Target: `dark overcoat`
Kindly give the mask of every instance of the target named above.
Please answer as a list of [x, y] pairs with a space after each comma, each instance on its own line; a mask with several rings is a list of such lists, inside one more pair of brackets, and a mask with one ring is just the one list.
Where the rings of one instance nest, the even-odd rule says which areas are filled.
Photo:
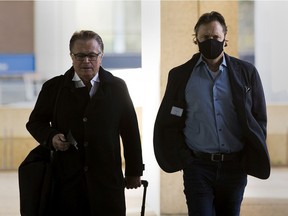
[[[55, 182], [54, 201], [53, 205], [60, 209], [67, 215], [86, 215], [85, 211], [93, 216], [104, 215], [106, 216], [125, 215], [125, 209], [124, 188], [125, 184], [122, 170], [120, 137], [122, 138], [123, 148], [123, 154], [125, 158], [125, 176], [142, 176], [143, 168], [141, 146], [137, 118], [128, 90], [124, 81], [114, 76], [109, 72], [100, 67], [99, 74], [100, 83], [97, 91], [91, 99], [86, 88], [75, 88], [73, 81], [74, 70], [72, 66], [65, 74], [53, 78], [44, 83], [34, 108], [26, 125], [28, 130], [35, 139], [42, 145], [48, 148], [52, 148], [51, 143], [52, 137], [58, 133], [62, 133], [66, 135], [70, 132], [77, 142], [78, 149], [72, 146], [65, 152], [58, 151], [54, 153], [54, 170]], [[88, 205], [90, 209], [86, 210]], [[56, 215], [55, 212], [50, 215]]]
[[[269, 178], [270, 173], [270, 161], [266, 143], [266, 131], [267, 119], [265, 99], [261, 82], [259, 75], [255, 67], [251, 64], [225, 54], [227, 64], [233, 99], [244, 136], [245, 140], [242, 163], [243, 167], [247, 174], [263, 179]], [[183, 64], [172, 69], [169, 74], [166, 90], [157, 115], [154, 127], [154, 137], [153, 139], [155, 155], [158, 163], [163, 170], [167, 172], [175, 172], [181, 170], [191, 162], [191, 152], [186, 145], [183, 130], [185, 126], [186, 111], [185, 92], [186, 85], [195, 65], [200, 57], [199, 53], [193, 56], [190, 60]], [[172, 106], [181, 112], [177, 115], [171, 113]]]

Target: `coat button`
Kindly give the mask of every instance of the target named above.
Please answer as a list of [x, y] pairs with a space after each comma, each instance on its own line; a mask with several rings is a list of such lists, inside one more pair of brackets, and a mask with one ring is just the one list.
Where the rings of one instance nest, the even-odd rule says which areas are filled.
[[84, 166], [84, 168], [83, 168], [86, 173], [88, 170], [88, 166]]
[[84, 147], [88, 147], [88, 145], [89, 145], [87, 141], [84, 142]]
[[87, 116], [86, 118], [85, 116], [83, 119], [83, 122], [87, 122], [88, 120]]

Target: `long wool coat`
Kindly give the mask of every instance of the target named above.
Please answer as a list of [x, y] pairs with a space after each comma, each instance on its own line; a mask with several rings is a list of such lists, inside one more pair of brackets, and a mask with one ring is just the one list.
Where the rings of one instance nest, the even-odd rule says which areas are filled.
[[122, 138], [125, 160], [125, 176], [141, 176], [143, 171], [142, 156], [140, 138], [136, 114], [126, 86], [125, 82], [100, 67], [99, 74], [100, 84], [98, 90], [90, 100], [87, 88], [75, 88], [73, 81], [74, 70], [72, 66], [65, 74], [53, 78], [44, 83], [26, 127], [31, 134], [40, 144], [53, 149], [51, 142], [53, 136], [58, 133], [62, 133], [66, 135], [70, 132], [78, 144], [76, 149], [73, 145], [65, 152], [57, 151], [54, 155], [54, 172], [55, 188], [53, 194], [53, 203], [51, 203], [51, 215], [91, 215], [120, 216], [125, 215], [124, 181], [122, 169], [120, 142], [120, 137]]

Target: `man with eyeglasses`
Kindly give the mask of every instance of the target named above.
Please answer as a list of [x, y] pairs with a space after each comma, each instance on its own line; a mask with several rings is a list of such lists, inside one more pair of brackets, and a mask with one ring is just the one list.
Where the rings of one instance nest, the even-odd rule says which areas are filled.
[[[101, 66], [104, 49], [104, 45], [100, 36], [92, 31], [80, 31], [73, 34], [70, 40], [70, 54], [73, 65], [65, 74], [53, 78], [44, 83], [26, 126], [31, 135], [43, 146], [54, 151], [53, 155], [54, 171], [54, 188], [47, 215], [92, 216], [100, 215], [111, 216], [125, 216], [125, 202], [124, 187], [130, 189], [140, 187], [143, 170], [142, 153], [137, 118], [128, 90], [124, 81], [114, 76]], [[125, 159], [125, 177], [123, 177], [122, 166], [120, 136], [122, 140], [123, 152]]]

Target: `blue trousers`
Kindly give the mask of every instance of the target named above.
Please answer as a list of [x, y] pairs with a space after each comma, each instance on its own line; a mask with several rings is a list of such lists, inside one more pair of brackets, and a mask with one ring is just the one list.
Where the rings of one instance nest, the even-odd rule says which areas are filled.
[[240, 209], [243, 198], [244, 191], [247, 184], [247, 174], [243, 172], [239, 162], [235, 161], [219, 162], [205, 161], [201, 159], [194, 158], [192, 164], [187, 167], [183, 170], [184, 187], [184, 191], [188, 208], [189, 216], [240, 216]]

